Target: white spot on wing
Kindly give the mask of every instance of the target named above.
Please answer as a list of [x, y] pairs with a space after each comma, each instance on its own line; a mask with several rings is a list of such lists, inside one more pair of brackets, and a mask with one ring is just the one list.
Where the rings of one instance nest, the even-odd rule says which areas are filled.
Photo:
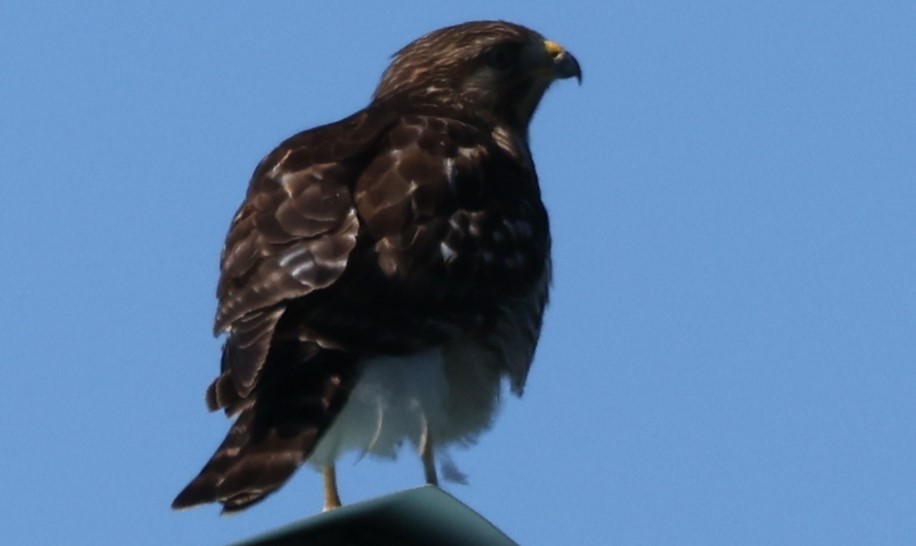
[[455, 186], [456, 179], [455, 165], [454, 158], [447, 158], [445, 164], [446, 172], [446, 176], [449, 187], [454, 190]]
[[444, 241], [440, 243], [440, 252], [442, 256], [444, 263], [448, 264], [454, 260], [457, 256], [457, 253]]
[[460, 231], [461, 227], [457, 214], [453, 214], [450, 218], [449, 220], [449, 224], [452, 229], [456, 231]]
[[[272, 178], [276, 178], [281, 169], [291, 153], [291, 151], [287, 150], [283, 157], [278, 160], [268, 173], [268, 177]], [[280, 181], [282, 184], [282, 179]]]
[[481, 234], [480, 226], [476, 222], [472, 221], [469, 225], [469, 233], [472, 237], [476, 238], [480, 238]]
[[283, 268], [287, 267], [292, 261], [299, 258], [304, 254], [308, 252], [308, 248], [301, 246], [287, 253], [279, 260], [278, 265]]
[[314, 260], [307, 260], [301, 264], [291, 270], [291, 276], [299, 278], [303, 273], [310, 272], [315, 268], [316, 264]]

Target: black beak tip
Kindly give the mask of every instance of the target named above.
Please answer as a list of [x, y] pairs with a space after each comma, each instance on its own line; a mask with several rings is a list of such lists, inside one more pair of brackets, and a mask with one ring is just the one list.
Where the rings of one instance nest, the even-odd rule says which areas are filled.
[[581, 67], [578, 61], [574, 56], [567, 52], [563, 52], [562, 58], [558, 59], [558, 63], [556, 67], [558, 77], [563, 79], [575, 77], [580, 86], [582, 82], [582, 74]]
[[574, 66], [574, 75], [577, 81], [577, 85], [581, 85], [583, 80], [583, 76], [580, 64], [571, 54], [570, 57]]

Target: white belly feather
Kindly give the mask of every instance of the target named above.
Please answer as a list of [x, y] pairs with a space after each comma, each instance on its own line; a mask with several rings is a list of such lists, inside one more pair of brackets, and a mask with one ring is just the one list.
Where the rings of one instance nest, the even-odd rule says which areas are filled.
[[345, 451], [356, 450], [382, 456], [393, 457], [405, 437], [417, 445], [429, 422], [443, 422], [449, 389], [444, 373], [442, 353], [438, 348], [409, 356], [372, 358], [363, 363], [361, 375], [344, 408], [324, 435], [309, 459], [314, 464], [329, 464]]
[[521, 394], [540, 332], [541, 314], [546, 303], [549, 268], [548, 263], [543, 279], [529, 297], [510, 302], [500, 309], [501, 314], [487, 340], [459, 338], [441, 346], [411, 355], [375, 357], [362, 362], [360, 376], [346, 404], [307, 460], [315, 466], [330, 465], [341, 455], [350, 450], [385, 457], [395, 457], [405, 440], [417, 447], [427, 442], [445, 464], [443, 477], [461, 480], [461, 475], [451, 465], [445, 448], [453, 444], [467, 445], [474, 442], [479, 434], [489, 428], [498, 409], [502, 378], [508, 378], [513, 393]]
[[411, 355], [376, 357], [363, 362], [361, 375], [345, 406], [319, 442], [307, 461], [317, 466], [330, 464], [345, 452], [352, 451], [393, 458], [406, 439], [416, 447], [428, 440], [438, 453], [450, 443], [472, 443], [477, 435], [488, 427], [497, 408], [500, 388], [500, 373], [476, 349], [476, 345], [455, 343]]

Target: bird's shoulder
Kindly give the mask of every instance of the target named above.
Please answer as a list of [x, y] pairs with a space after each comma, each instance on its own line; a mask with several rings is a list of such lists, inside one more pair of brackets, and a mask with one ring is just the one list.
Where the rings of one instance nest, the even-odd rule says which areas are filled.
[[[223, 250], [217, 294], [219, 301], [215, 330], [220, 333], [245, 315], [332, 285], [344, 273], [358, 240], [363, 240], [386, 275], [422, 275], [446, 268], [474, 267], [487, 244], [462, 257], [452, 253], [476, 244], [480, 228], [511, 229], [518, 212], [500, 210], [521, 207], [541, 212], [536, 177], [531, 167], [512, 155], [512, 149], [500, 141], [498, 129], [479, 119], [429, 106], [410, 107], [396, 104], [374, 104], [340, 121], [310, 129], [286, 139], [263, 159], [253, 173], [245, 199], [232, 221]], [[537, 232], [546, 232], [546, 221], [536, 215]]]
[[332, 283], [345, 268], [347, 257], [355, 244], [358, 228], [350, 187], [377, 142], [396, 118], [392, 113], [365, 109], [341, 120], [301, 132], [283, 141], [262, 159], [252, 174], [245, 197], [232, 220], [220, 257], [220, 277], [217, 289], [219, 303], [214, 330], [220, 332], [245, 315]]

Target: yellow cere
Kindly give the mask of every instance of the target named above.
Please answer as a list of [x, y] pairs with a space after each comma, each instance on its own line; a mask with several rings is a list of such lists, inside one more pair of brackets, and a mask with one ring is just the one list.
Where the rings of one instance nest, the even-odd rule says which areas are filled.
[[545, 49], [552, 57], [556, 57], [561, 54], [565, 52], [564, 48], [555, 42], [550, 40], [545, 40], [544, 45]]

